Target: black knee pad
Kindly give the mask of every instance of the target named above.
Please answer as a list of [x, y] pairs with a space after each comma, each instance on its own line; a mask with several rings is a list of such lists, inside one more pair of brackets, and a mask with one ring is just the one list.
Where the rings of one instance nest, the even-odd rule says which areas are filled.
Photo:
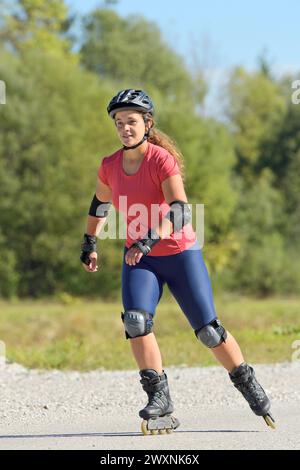
[[152, 331], [153, 323], [153, 315], [147, 312], [140, 309], [131, 309], [121, 314], [121, 317], [124, 324], [125, 330], [126, 339], [131, 338], [139, 337], [148, 335]]
[[217, 319], [200, 329], [195, 331], [196, 336], [203, 344], [209, 348], [214, 348], [218, 346], [223, 342], [225, 342], [227, 337], [227, 333], [220, 321]]

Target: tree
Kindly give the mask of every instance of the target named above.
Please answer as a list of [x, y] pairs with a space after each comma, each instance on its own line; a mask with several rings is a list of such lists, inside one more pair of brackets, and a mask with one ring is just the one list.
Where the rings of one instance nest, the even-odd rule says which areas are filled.
[[258, 66], [258, 70], [261, 74], [267, 78], [272, 81], [276, 81], [273, 74], [272, 69], [274, 62], [269, 56], [268, 50], [264, 48], [260, 55], [258, 57], [257, 62]]
[[227, 114], [230, 119], [233, 134], [235, 141], [236, 151], [238, 159], [236, 170], [249, 184], [255, 184], [256, 177], [257, 173], [256, 168], [261, 157], [261, 148], [264, 142], [271, 138], [280, 128], [285, 113], [286, 107], [285, 101], [280, 89], [279, 85], [270, 80], [265, 74], [259, 73], [248, 74], [243, 68], [238, 68], [233, 71], [230, 79], [228, 88], [229, 98], [229, 102]]
[[275, 293], [281, 290], [282, 281], [288, 277], [285, 271], [286, 262], [285, 241], [280, 231], [282, 225], [283, 209], [283, 198], [281, 192], [273, 188], [273, 175], [269, 169], [265, 169], [256, 180], [256, 185], [250, 188], [244, 184], [239, 203], [232, 221], [240, 243], [240, 248], [229, 264], [229, 272], [223, 274], [227, 277], [226, 288], [236, 289], [248, 294], [257, 294], [266, 295]]
[[[110, 153], [117, 142], [113, 126], [103, 110], [112, 92], [107, 83], [100, 85], [97, 78], [68, 61], [43, 53], [27, 51], [20, 58], [1, 52], [0, 75], [8, 85], [9, 94], [6, 105], [0, 107], [0, 246], [5, 250], [4, 259], [8, 266], [0, 271], [1, 295], [39, 296], [64, 291], [82, 293], [95, 292], [99, 279], [93, 279], [87, 286], [85, 274], [80, 265], [78, 256], [82, 234], [84, 230], [89, 203], [94, 192], [97, 169], [103, 156]], [[103, 289], [107, 286], [109, 274], [102, 275]]]
[[300, 110], [299, 106], [288, 103], [287, 107], [279, 128], [275, 129], [272, 135], [263, 143], [260, 161], [258, 163], [258, 168], [260, 169], [267, 167], [271, 168], [276, 177], [276, 184], [281, 185], [284, 177], [285, 177], [289, 167], [293, 162], [295, 156], [300, 149]]
[[68, 10], [63, 0], [54, 0], [50, 1], [44, 0], [12, 0], [14, 1], [1, 0], [0, 27], [0, 41], [10, 49], [21, 54], [25, 51], [32, 49], [37, 49], [44, 52], [75, 60], [75, 55], [71, 54], [70, 50], [71, 46], [70, 41], [64, 36], [71, 26], [75, 18], [68, 17]]
[[160, 30], [155, 24], [137, 16], [122, 18], [112, 9], [98, 9], [84, 19], [83, 27], [84, 38], [81, 50], [81, 59], [86, 68], [94, 72], [103, 78], [108, 78], [120, 88], [137, 88], [156, 89], [173, 102], [188, 99], [191, 104], [196, 105], [199, 99], [203, 99], [203, 94], [199, 93], [199, 81], [194, 83], [184, 64], [183, 59], [174, 52], [162, 39]]
[[292, 156], [284, 178], [282, 184], [285, 200], [285, 221], [284, 232], [290, 245], [294, 246], [300, 253], [300, 147], [299, 150]]
[[274, 186], [283, 193], [284, 201], [284, 211], [285, 217], [282, 231], [293, 246], [299, 246], [300, 224], [300, 201], [299, 197], [300, 177], [300, 107], [291, 102], [291, 86], [292, 78], [282, 80], [282, 94], [286, 101], [286, 111], [282, 120], [282, 124], [273, 134], [270, 138], [263, 143], [261, 150], [261, 157], [258, 163], [258, 171], [263, 171], [264, 168], [270, 168], [274, 175]]

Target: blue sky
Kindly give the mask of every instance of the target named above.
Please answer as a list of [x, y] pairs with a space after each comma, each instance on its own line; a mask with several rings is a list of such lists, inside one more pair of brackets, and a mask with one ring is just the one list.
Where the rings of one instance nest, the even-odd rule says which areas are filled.
[[[256, 69], [258, 58], [264, 51], [272, 65], [273, 73], [278, 76], [288, 72], [295, 79], [300, 78], [300, 0], [165, 0], [120, 0], [118, 5], [114, 7], [117, 12], [123, 16], [139, 14], [154, 22], [159, 26], [163, 36], [173, 49], [184, 57], [190, 68], [195, 64], [204, 71], [209, 90], [202, 113], [222, 119], [224, 94], [222, 91], [231, 69], [237, 65], [241, 65], [250, 70]], [[85, 14], [102, 4], [101, 0], [65, 0], [73, 12]]]
[[[208, 66], [220, 69], [226, 69], [239, 63], [250, 69], [255, 67], [258, 56], [264, 49], [278, 71], [289, 70], [293, 72], [300, 69], [300, 0], [250, 0], [246, 1], [236, 0], [121, 0], [115, 8], [122, 15], [140, 14], [153, 21], [159, 25], [164, 37], [180, 54], [191, 57], [192, 44], [197, 48], [199, 59]], [[98, 0], [65, 0], [74, 12], [86, 13], [102, 3]]]

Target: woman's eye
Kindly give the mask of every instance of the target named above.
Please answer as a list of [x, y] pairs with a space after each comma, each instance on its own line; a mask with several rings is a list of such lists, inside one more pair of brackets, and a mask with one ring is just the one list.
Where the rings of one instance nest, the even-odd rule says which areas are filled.
[[[119, 122], [117, 123], [116, 124], [117, 128], [120, 129], [125, 125], [127, 125], [120, 122]], [[138, 124], [137, 123], [137, 121], [129, 121], [128, 123], [130, 126]]]

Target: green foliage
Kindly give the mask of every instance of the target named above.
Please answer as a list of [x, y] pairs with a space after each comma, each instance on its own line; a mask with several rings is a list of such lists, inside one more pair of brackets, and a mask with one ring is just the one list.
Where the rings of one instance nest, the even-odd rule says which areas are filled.
[[280, 185], [287, 172], [289, 167], [293, 162], [296, 155], [300, 150], [300, 106], [288, 103], [286, 107], [284, 115], [281, 122], [281, 126], [273, 131], [272, 135], [265, 139], [261, 149], [261, 155], [259, 163], [259, 169], [266, 167], [271, 168], [276, 177], [276, 184]]
[[0, 249], [2, 260], [0, 267], [0, 297], [10, 298], [14, 298], [18, 292], [18, 284], [20, 279], [20, 275], [17, 270], [16, 261], [16, 255], [12, 247], [8, 247], [6, 241], [5, 237], [0, 233]]
[[62, 57], [68, 57], [75, 61], [78, 60], [70, 52], [70, 42], [63, 35], [71, 25], [69, 21], [67, 8], [63, 0], [54, 0], [50, 1], [44, 0], [21, 0], [5, 1], [2, 2], [2, 7], [0, 15], [0, 24], [3, 23], [0, 33], [0, 42], [7, 44], [15, 50], [21, 53], [34, 49], [36, 49]]
[[8, 84], [9, 94], [7, 105], [1, 107], [0, 159], [1, 163], [0, 182], [0, 206], [2, 235], [10, 242], [8, 248], [13, 251], [15, 258], [10, 256], [10, 272], [15, 267], [19, 275], [18, 295], [40, 295], [66, 288], [66, 284], [71, 289], [80, 284], [84, 285], [84, 273], [79, 269], [78, 254], [89, 202], [93, 195], [96, 179], [96, 172], [103, 155], [112, 150], [112, 145], [116, 140], [113, 128], [108, 118], [103, 119], [101, 124], [99, 117], [111, 93], [107, 84], [99, 84], [98, 80], [72, 63], [32, 51], [23, 54], [21, 60], [11, 60], [9, 55], [2, 55], [0, 73]]
[[[264, 143], [261, 154], [260, 163], [260, 171], [266, 167], [270, 168], [274, 175], [274, 185], [282, 192], [284, 200], [284, 226], [282, 230], [290, 245], [300, 248], [300, 145], [300, 106], [292, 104], [289, 97], [286, 112], [280, 129], [273, 133], [272, 137]], [[288, 94], [287, 90], [283, 89], [283, 94]], [[289, 94], [291, 92], [289, 87]]]
[[299, 270], [290, 268], [293, 258], [282, 234], [283, 201], [282, 194], [272, 186], [272, 176], [270, 170], [265, 170], [257, 181], [256, 186], [250, 189], [245, 189], [242, 195], [233, 222], [241, 244], [240, 249], [230, 264], [233, 276], [227, 273], [227, 288], [237, 289], [248, 294], [270, 295], [279, 292], [298, 292], [300, 287], [299, 278]]
[[160, 30], [154, 23], [150, 22], [139, 16], [132, 16], [124, 19], [111, 9], [98, 9], [84, 19], [84, 39], [81, 49], [81, 59], [85, 67], [103, 77], [113, 80], [120, 88], [143, 88], [151, 90], [156, 87], [164, 96], [168, 96], [173, 102], [185, 99], [192, 103], [195, 98], [199, 98], [199, 89], [203, 89], [203, 81], [194, 83], [181, 58], [163, 41]]
[[298, 248], [300, 253], [300, 148], [292, 158], [283, 181], [283, 186], [285, 198], [286, 222], [285, 230], [284, 231], [290, 244]]
[[227, 112], [232, 125], [238, 159], [237, 171], [251, 184], [255, 178], [255, 169], [261, 154], [261, 146], [263, 142], [271, 137], [281, 125], [285, 110], [285, 100], [281, 94], [279, 85], [268, 78], [265, 73], [258, 73], [250, 74], [241, 68], [236, 68], [231, 75], [228, 87], [229, 101]]
[[233, 276], [227, 274], [227, 285], [253, 293], [268, 294], [276, 292], [300, 292], [300, 260], [299, 256], [300, 212], [299, 190], [300, 184], [300, 128], [299, 123], [300, 107], [291, 104], [291, 80], [276, 81], [261, 63], [261, 72], [249, 74], [242, 69], [236, 69], [232, 75], [229, 85], [230, 104], [228, 113], [230, 117], [238, 160], [238, 164], [235, 170], [242, 182], [242, 193], [234, 224], [239, 233], [242, 248], [233, 263]]

